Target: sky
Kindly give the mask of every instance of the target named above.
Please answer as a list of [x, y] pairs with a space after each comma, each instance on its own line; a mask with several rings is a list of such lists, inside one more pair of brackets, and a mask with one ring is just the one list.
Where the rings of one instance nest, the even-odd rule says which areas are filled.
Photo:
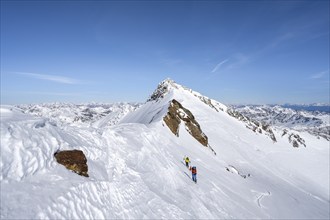
[[329, 103], [329, 1], [306, 0], [270, 1], [161, 1], [15, 1], [1, 0], [1, 104], [20, 104], [50, 102], [70, 102], [75, 103], [98, 102], [144, 102], [151, 94], [162, 80], [169, 78], [204, 95], [226, 104], [242, 104]]

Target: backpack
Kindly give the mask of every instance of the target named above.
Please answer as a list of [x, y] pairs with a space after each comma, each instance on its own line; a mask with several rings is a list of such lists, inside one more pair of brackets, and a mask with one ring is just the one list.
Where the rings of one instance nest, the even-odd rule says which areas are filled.
[[192, 169], [192, 173], [195, 174], [197, 173], [197, 170], [195, 166], [193, 166]]

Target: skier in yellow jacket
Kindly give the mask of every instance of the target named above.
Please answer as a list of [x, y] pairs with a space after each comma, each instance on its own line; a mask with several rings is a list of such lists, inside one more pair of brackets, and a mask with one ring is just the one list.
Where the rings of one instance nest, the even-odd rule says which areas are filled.
[[187, 156], [183, 158], [185, 159], [184, 160], [186, 164], [186, 167], [189, 168], [189, 166], [190, 160], [188, 156]]

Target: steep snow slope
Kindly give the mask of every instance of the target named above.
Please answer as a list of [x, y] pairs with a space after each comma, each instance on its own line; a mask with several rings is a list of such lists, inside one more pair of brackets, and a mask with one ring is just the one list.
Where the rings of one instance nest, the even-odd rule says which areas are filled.
[[[228, 218], [302, 218], [306, 219], [329, 218], [329, 142], [306, 133], [299, 133], [306, 141], [307, 147], [293, 148], [285, 138], [281, 138], [281, 131], [273, 130], [277, 139], [275, 143], [266, 135], [256, 133], [246, 128], [246, 124], [229, 115], [226, 106], [181, 86], [169, 80], [162, 82], [149, 101], [133, 112], [125, 116], [116, 126], [92, 126], [79, 128], [64, 124], [54, 124], [46, 118], [28, 115], [11, 106], [1, 106], [1, 218], [64, 218], [68, 219], [77, 218], [203, 218], [211, 219]], [[216, 156], [208, 147], [202, 145], [188, 133], [182, 122], [180, 126], [179, 137], [175, 136], [162, 120], [168, 110], [169, 102], [175, 98], [194, 115], [204, 133], [208, 136], [209, 144], [217, 152]], [[59, 149], [78, 149], [83, 150], [88, 160], [89, 178], [79, 176], [67, 170], [56, 162], [53, 155]], [[198, 184], [191, 182], [190, 171], [184, 166], [182, 158], [187, 154], [198, 171]]]

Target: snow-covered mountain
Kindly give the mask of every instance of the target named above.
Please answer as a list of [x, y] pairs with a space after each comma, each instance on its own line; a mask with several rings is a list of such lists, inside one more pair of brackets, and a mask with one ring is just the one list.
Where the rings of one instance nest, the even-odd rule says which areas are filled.
[[289, 108], [300, 111], [314, 111], [330, 113], [330, 103], [313, 103], [311, 104], [285, 104], [281, 105], [282, 107]]
[[[102, 123], [91, 123], [87, 126], [74, 123], [64, 123], [53, 120], [52, 111], [39, 115], [32, 115], [29, 110], [11, 106], [1, 106], [1, 219], [24, 218], [78, 219], [143, 218], [189, 218], [219, 219], [224, 218], [257, 218], [286, 219], [290, 218], [311, 219], [329, 219], [329, 141], [306, 132], [287, 129], [285, 135], [283, 128], [273, 127], [248, 117], [222, 104], [178, 84], [171, 80], [164, 80], [146, 102], [133, 111], [129, 111], [113, 124], [112, 117], [102, 116]], [[74, 149], [81, 150], [87, 158], [88, 175], [80, 176], [60, 165], [54, 155], [61, 151]], [[189, 156], [192, 165], [197, 167], [197, 184], [191, 181], [191, 175], [182, 160], [185, 155]]]
[[17, 105], [16, 107], [23, 110], [24, 113], [28, 113], [37, 116], [47, 118], [53, 121], [58, 124], [64, 124], [74, 126], [91, 126], [96, 127], [105, 126], [109, 126], [117, 124], [119, 120], [129, 112], [133, 111], [141, 105], [140, 103], [121, 103], [107, 104], [103, 103], [83, 104], [61, 103], [42, 103], [44, 104], [39, 104]]
[[248, 105], [246, 106], [233, 106], [235, 110], [239, 112], [247, 117], [270, 125], [274, 127], [285, 129], [292, 129], [298, 131], [306, 131], [312, 134], [326, 139], [330, 142], [330, 113], [328, 112], [313, 111], [295, 110], [285, 107], [280, 106], [260, 105]]

